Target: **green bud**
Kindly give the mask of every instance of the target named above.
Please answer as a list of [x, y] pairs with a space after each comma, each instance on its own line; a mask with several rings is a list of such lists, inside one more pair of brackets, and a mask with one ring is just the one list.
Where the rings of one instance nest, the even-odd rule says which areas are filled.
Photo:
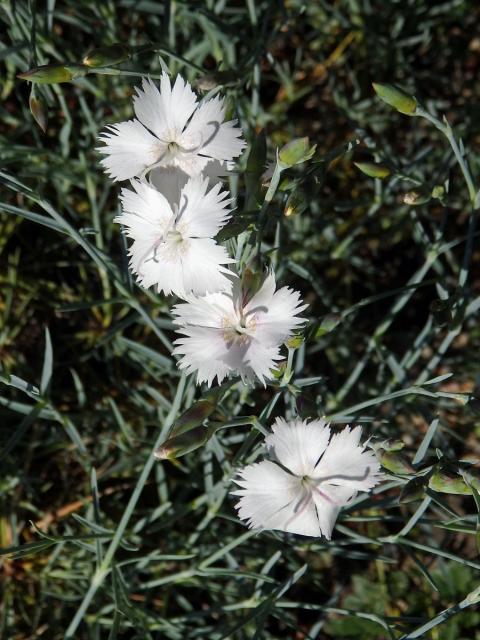
[[341, 321], [341, 316], [337, 314], [332, 313], [325, 316], [316, 332], [315, 337], [316, 339], [320, 338], [334, 330], [338, 326]]
[[69, 82], [76, 78], [84, 76], [88, 73], [88, 68], [83, 65], [75, 65], [54, 64], [50, 65], [45, 65], [31, 69], [17, 76], [18, 78], [29, 81], [33, 83], [44, 84], [53, 84]]
[[[436, 470], [429, 479], [429, 488], [437, 492], [458, 495], [472, 495], [472, 490], [466, 483], [462, 477], [454, 473]], [[469, 478], [469, 482], [478, 490], [480, 486], [478, 479], [474, 478]]]
[[92, 68], [115, 65], [120, 63], [130, 58], [131, 56], [131, 51], [130, 47], [119, 43], [116, 43], [112, 45], [98, 48], [91, 50], [83, 59], [83, 64]]
[[380, 456], [380, 462], [383, 467], [393, 473], [402, 475], [406, 474], [410, 474], [414, 473], [414, 470], [407, 458], [402, 454], [395, 451], [384, 451]]
[[375, 178], [383, 179], [387, 177], [391, 174], [391, 170], [387, 166], [382, 164], [374, 163], [354, 162], [354, 164], [361, 172], [370, 177]]
[[48, 116], [47, 106], [45, 101], [42, 96], [35, 95], [32, 89], [29, 100], [29, 105], [32, 115], [44, 134], [46, 131]]
[[313, 157], [316, 149], [316, 145], [310, 146], [309, 140], [308, 136], [303, 138], [297, 138], [284, 145], [280, 150], [278, 156], [278, 161], [282, 170], [307, 161]]
[[411, 115], [417, 110], [417, 103], [416, 99], [399, 88], [391, 84], [373, 83], [373, 87], [378, 97], [387, 104], [393, 107], [402, 114]]
[[278, 380], [282, 378], [286, 370], [287, 362], [286, 360], [281, 360], [283, 361], [277, 362], [276, 368], [271, 369], [271, 372], [274, 378]]
[[419, 500], [423, 498], [425, 494], [426, 488], [427, 478], [423, 477], [414, 477], [405, 484], [403, 488], [399, 497], [399, 503], [404, 504]]
[[186, 432], [202, 424], [216, 409], [216, 403], [208, 400], [201, 399], [191, 407], [184, 412], [178, 419], [169, 435], [170, 437], [174, 437]]
[[381, 442], [381, 443], [380, 447], [386, 451], [392, 452], [395, 451], [399, 451], [405, 447], [405, 443], [403, 441], [399, 440], [388, 439], [386, 440]]
[[246, 268], [243, 273], [241, 281], [243, 304], [244, 305], [253, 298], [255, 294], [259, 291], [263, 283], [264, 279], [261, 273], [252, 271], [250, 268]]
[[445, 194], [445, 190], [444, 186], [440, 185], [436, 185], [433, 189], [431, 193], [432, 198], [438, 199], [442, 201], [444, 198]]
[[184, 433], [168, 438], [154, 453], [155, 458], [160, 460], [175, 459], [193, 451], [203, 446], [208, 441], [215, 431], [217, 427], [207, 427], [199, 426]]
[[302, 335], [295, 335], [291, 337], [291, 338], [287, 340], [286, 345], [289, 349], [298, 349], [304, 341], [304, 339]]
[[303, 213], [308, 206], [308, 201], [306, 195], [303, 190], [299, 190], [297, 189], [290, 194], [287, 200], [284, 211], [284, 216], [289, 217]]
[[404, 204], [412, 206], [417, 206], [423, 204], [427, 202], [431, 199], [431, 194], [425, 191], [420, 192], [416, 191], [411, 191], [404, 194], [403, 199]]

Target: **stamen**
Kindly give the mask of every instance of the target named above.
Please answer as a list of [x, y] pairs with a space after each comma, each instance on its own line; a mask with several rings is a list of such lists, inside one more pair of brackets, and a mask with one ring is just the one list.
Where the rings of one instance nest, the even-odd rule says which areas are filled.
[[335, 500], [330, 496], [322, 491], [317, 487], [313, 484], [309, 483], [309, 485], [310, 489], [318, 495], [319, 495], [329, 503], [336, 506], [340, 506], [344, 503]]
[[[139, 277], [143, 278], [146, 274], [140, 270], [141, 266], [145, 264], [150, 261], [158, 262], [156, 255], [158, 247], [165, 242], [167, 237], [170, 233], [172, 229], [175, 225], [175, 218], [176, 217], [172, 216], [165, 230], [159, 237], [151, 247], [149, 247], [139, 261], [137, 269]], [[153, 251], [153, 256], [147, 260], [148, 255]]]
[[201, 148], [205, 147], [206, 146], [211, 143], [218, 133], [220, 129], [220, 123], [216, 121], [211, 121], [206, 124], [209, 126], [213, 126], [214, 129], [212, 134], [203, 144]]

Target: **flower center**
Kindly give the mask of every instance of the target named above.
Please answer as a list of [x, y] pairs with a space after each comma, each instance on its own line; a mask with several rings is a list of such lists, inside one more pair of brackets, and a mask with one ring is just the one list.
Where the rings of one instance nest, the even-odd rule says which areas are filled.
[[305, 475], [300, 478], [301, 485], [307, 492], [307, 494], [311, 496], [315, 493], [326, 501], [330, 504], [335, 505], [340, 505], [341, 503], [336, 500], [329, 494], [327, 489], [322, 490], [321, 488], [322, 482], [318, 480]]
[[256, 320], [254, 314], [246, 318], [241, 311], [233, 316], [235, 317], [224, 316], [222, 320], [223, 336], [225, 342], [229, 347], [233, 344], [238, 345], [245, 345], [249, 343], [255, 332], [256, 328]]
[[167, 232], [166, 236], [165, 241], [173, 245], [173, 246], [182, 244], [184, 239], [181, 233], [175, 228], [173, 228], [173, 229], [168, 232]]
[[166, 231], [162, 241], [163, 249], [163, 254], [166, 259], [177, 260], [186, 254], [189, 248], [189, 238], [183, 234], [181, 229], [179, 229], [174, 225], [170, 230]]
[[178, 144], [174, 141], [170, 141], [172, 142], [169, 142], [167, 147], [169, 152], [173, 155], [174, 155], [178, 152], [180, 148]]

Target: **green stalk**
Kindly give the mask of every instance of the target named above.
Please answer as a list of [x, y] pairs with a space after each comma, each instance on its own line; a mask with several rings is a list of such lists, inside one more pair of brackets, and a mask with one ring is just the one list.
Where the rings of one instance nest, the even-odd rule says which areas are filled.
[[467, 186], [469, 197], [473, 207], [475, 208], [475, 203], [477, 192], [469, 168], [454, 136], [452, 128], [445, 118], [443, 122], [420, 107], [418, 107], [414, 115], [424, 118], [433, 124], [447, 139], [452, 149], [458, 164], [461, 170]]

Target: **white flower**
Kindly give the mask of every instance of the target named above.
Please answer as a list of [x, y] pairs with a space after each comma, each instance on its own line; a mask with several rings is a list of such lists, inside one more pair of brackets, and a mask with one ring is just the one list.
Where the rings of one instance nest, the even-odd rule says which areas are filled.
[[175, 203], [175, 177], [171, 176], [173, 185], [169, 192], [170, 200], [150, 185], [139, 181], [132, 181], [133, 191], [124, 188], [121, 193], [123, 212], [114, 220], [126, 227], [126, 235], [134, 240], [129, 252], [131, 256], [130, 265], [139, 283], [146, 288], [155, 285], [158, 292], [173, 293], [184, 298], [193, 293], [200, 294], [231, 288], [231, 281], [227, 276], [233, 274], [222, 266], [233, 262], [224, 247], [217, 245], [213, 238], [226, 223], [230, 215], [228, 193], [220, 190], [220, 183], [207, 191], [208, 179], [200, 177], [190, 178], [184, 186], [178, 189], [178, 197]]
[[348, 427], [330, 437], [330, 430], [323, 420], [315, 420], [309, 423], [298, 419], [288, 423], [279, 417], [273, 427], [273, 433], [266, 438], [265, 442], [280, 464], [266, 460], [246, 466], [237, 473], [239, 477], [233, 480], [242, 488], [231, 492], [241, 497], [236, 506], [240, 518], [246, 520], [250, 528], [274, 529], [309, 536], [323, 536], [330, 540], [333, 527], [341, 507], [349, 503], [359, 491], [367, 491], [382, 480], [379, 463], [374, 453], [360, 444], [361, 427], [356, 427], [352, 430]]
[[204, 381], [210, 386], [216, 376], [219, 384], [229, 373], [236, 373], [245, 380], [252, 381], [255, 375], [265, 386], [265, 380], [273, 377], [272, 372], [281, 356], [279, 352], [281, 344], [291, 336], [293, 330], [304, 323], [304, 319], [295, 316], [308, 306], [302, 305], [299, 293], [286, 287], [275, 291], [275, 276], [270, 274], [256, 294], [247, 301], [240, 284], [235, 282], [231, 293], [217, 293], [194, 299], [174, 307], [172, 313], [178, 317], [173, 321], [180, 327], [176, 330], [185, 336], [175, 341], [174, 355], [182, 355], [178, 365], [189, 373], [196, 371], [198, 384]]
[[241, 139], [242, 132], [234, 120], [225, 122], [225, 108], [223, 100], [217, 96], [200, 104], [189, 83], [178, 75], [172, 88], [168, 74], [163, 73], [160, 82], [160, 91], [151, 79], [143, 79], [142, 89], [136, 87], [137, 94], [133, 99], [136, 118], [131, 120], [107, 126], [107, 131], [99, 136], [106, 145], [96, 149], [106, 156], [101, 162], [107, 173], [116, 181], [142, 176], [154, 167], [174, 166], [191, 176], [199, 175], [211, 161], [217, 160], [221, 162], [230, 161], [239, 156], [246, 145]]

